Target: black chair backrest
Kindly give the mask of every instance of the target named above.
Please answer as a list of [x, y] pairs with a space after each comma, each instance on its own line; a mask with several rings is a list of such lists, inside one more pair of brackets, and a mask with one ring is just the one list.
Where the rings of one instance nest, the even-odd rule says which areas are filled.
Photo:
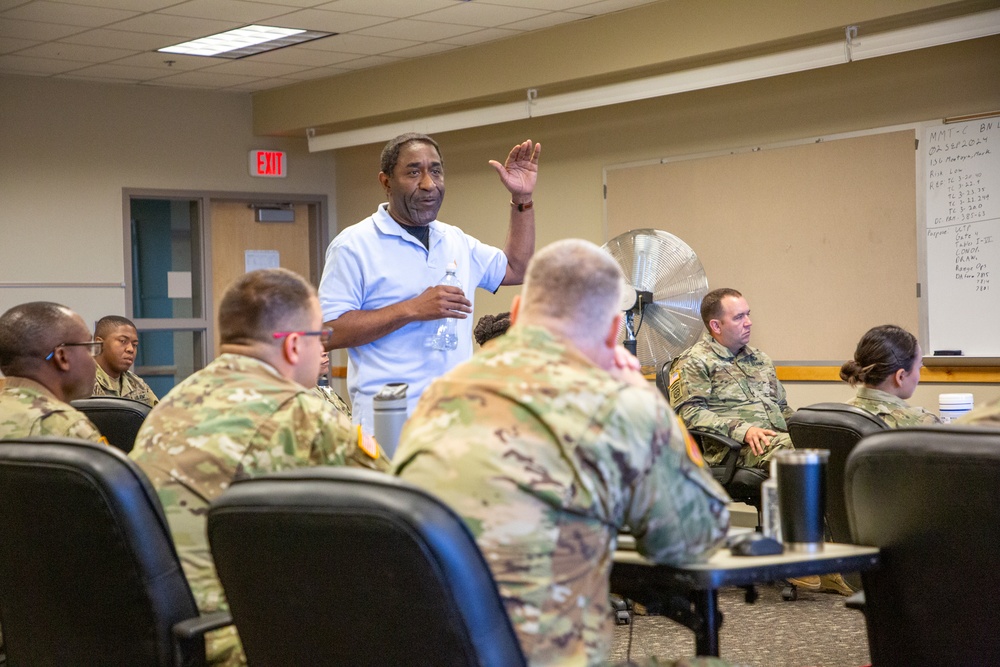
[[867, 435], [889, 429], [884, 421], [877, 416], [860, 408], [840, 403], [818, 403], [797, 410], [788, 421], [789, 432], [796, 449], [821, 449], [830, 451], [827, 469], [826, 519], [834, 542], [850, 543], [850, 531], [844, 497], [844, 474], [848, 456], [860, 440]]
[[487, 565], [466, 525], [449, 508], [422, 490], [384, 473], [347, 468], [306, 468], [235, 483], [214, 502], [208, 515], [208, 533], [212, 554], [250, 665], [336, 664], [365, 665], [474, 665], [505, 667], [526, 664]]
[[138, 432], [151, 408], [144, 403], [129, 399], [110, 396], [96, 396], [88, 398], [71, 401], [71, 405], [85, 414], [97, 427], [101, 434], [105, 436], [110, 444], [127, 454], [132, 450]]
[[195, 602], [181, 568], [159, 500], [146, 477], [136, 465], [115, 448], [67, 438], [37, 437], [0, 441], [0, 618], [9, 665], [69, 665], [74, 664], [173, 665], [171, 626], [178, 621], [198, 616]]
[[873, 665], [1000, 665], [1000, 639], [996, 636], [1000, 620], [1000, 568], [996, 567], [1000, 544], [1000, 503], [996, 502], [1000, 479], [1000, 430], [950, 426], [893, 430], [868, 436], [853, 451], [847, 463], [847, 503], [854, 541], [881, 549], [879, 568], [863, 573], [870, 652]]

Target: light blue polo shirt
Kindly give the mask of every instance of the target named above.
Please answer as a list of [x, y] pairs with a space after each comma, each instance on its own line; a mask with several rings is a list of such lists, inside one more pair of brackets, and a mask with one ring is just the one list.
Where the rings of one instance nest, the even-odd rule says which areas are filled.
[[[457, 275], [469, 300], [474, 301], [474, 286], [495, 292], [506, 274], [507, 258], [500, 249], [481, 243], [458, 228], [436, 220], [430, 224], [429, 250], [404, 230], [387, 212], [387, 204], [382, 204], [372, 216], [339, 232], [328, 248], [319, 293], [324, 321], [330, 321], [349, 311], [377, 309], [415, 297], [429, 287], [440, 283], [450, 262], [457, 261]], [[458, 319], [458, 345], [456, 350], [443, 351], [426, 348], [423, 341], [437, 329], [438, 320], [411, 323], [371, 343], [348, 349], [348, 385], [355, 424], [371, 413], [371, 400], [383, 385], [390, 382], [408, 383], [408, 408], [410, 412], [429, 383], [472, 355], [473, 318]]]

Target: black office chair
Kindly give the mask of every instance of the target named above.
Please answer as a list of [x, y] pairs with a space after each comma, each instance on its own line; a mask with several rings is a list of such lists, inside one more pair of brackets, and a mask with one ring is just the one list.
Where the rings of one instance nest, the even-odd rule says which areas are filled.
[[950, 426], [891, 430], [865, 437], [848, 458], [846, 474], [846, 501], [854, 543], [880, 547], [880, 566], [862, 574], [866, 603], [866, 619], [872, 664], [876, 667], [922, 665], [1000, 665], [1000, 643], [995, 632], [1000, 623], [1000, 575], [996, 556], [1000, 551], [1000, 503], [996, 502], [1000, 479], [1000, 430]]
[[127, 454], [132, 450], [137, 433], [151, 408], [143, 402], [112, 396], [95, 396], [93, 397], [71, 401], [71, 405], [85, 414], [108, 440], [110, 444]]
[[849, 543], [851, 538], [844, 493], [844, 477], [848, 456], [861, 439], [870, 434], [889, 429], [882, 419], [860, 408], [840, 403], [818, 403], [797, 410], [788, 421], [790, 435], [797, 449], [827, 449], [830, 453], [827, 466], [826, 521], [833, 542]]
[[445, 665], [510, 666], [525, 665], [525, 659], [485, 561], [464, 522], [435, 497], [390, 475], [367, 470], [340, 468], [306, 468], [238, 482], [214, 501], [208, 514], [208, 534], [213, 557], [250, 665]]
[[199, 665], [205, 662], [204, 632], [230, 624], [227, 612], [200, 617], [176, 553], [158, 497], [141, 470], [118, 450], [86, 441], [65, 438], [33, 437], [0, 441], [0, 617], [9, 665], [66, 665], [70, 664]]
[[[742, 502], [757, 508], [759, 520], [761, 508], [761, 484], [769, 478], [767, 470], [739, 465], [739, 454], [743, 445], [734, 439], [715, 433], [689, 427], [689, 432], [704, 453], [707, 443], [717, 444], [726, 450], [726, 454], [721, 463], [710, 466], [713, 477], [720, 483], [734, 501]], [[668, 383], [669, 369], [672, 362], [668, 361], [664, 363], [656, 373], [656, 386], [669, 402]]]

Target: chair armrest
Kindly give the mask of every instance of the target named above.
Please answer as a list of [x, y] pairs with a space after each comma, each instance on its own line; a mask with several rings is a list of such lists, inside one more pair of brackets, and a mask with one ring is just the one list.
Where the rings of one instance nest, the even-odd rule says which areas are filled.
[[229, 611], [219, 611], [180, 621], [172, 626], [174, 649], [174, 663], [176, 667], [193, 667], [206, 664], [204, 635], [208, 632], [232, 625], [232, 617]]
[[704, 453], [704, 441], [708, 440], [728, 448], [721, 464], [722, 471], [721, 476], [717, 481], [724, 487], [732, 481], [738, 466], [739, 454], [743, 445], [730, 437], [711, 432], [698, 429], [688, 429]]
[[866, 610], [866, 599], [864, 590], [860, 590], [847, 598], [845, 602], [845, 606], [850, 609], [858, 610], [865, 614]]

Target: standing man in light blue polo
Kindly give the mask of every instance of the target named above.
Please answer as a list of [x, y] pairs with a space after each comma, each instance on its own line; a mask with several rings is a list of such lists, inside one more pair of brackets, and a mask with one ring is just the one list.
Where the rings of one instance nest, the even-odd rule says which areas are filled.
[[[536, 182], [541, 145], [528, 140], [513, 147], [504, 164], [490, 161], [510, 195], [510, 220], [507, 239], [503, 250], [485, 244], [436, 218], [444, 199], [444, 164], [438, 144], [429, 136], [409, 133], [392, 139], [382, 151], [379, 178], [388, 200], [370, 217], [342, 231], [329, 246], [319, 293], [325, 323], [335, 331], [329, 349], [348, 348], [348, 383], [354, 421], [360, 423], [371, 411], [372, 398], [386, 382], [406, 382], [409, 412], [429, 383], [472, 355], [471, 322], [467, 315], [473, 311], [473, 292], [478, 287], [494, 292], [502, 285], [521, 285], [527, 264], [534, 252], [535, 228], [532, 196]], [[434, 350], [424, 344], [443, 318], [459, 319], [457, 350]], [[463, 289], [439, 285], [450, 262], [455, 262]]]

